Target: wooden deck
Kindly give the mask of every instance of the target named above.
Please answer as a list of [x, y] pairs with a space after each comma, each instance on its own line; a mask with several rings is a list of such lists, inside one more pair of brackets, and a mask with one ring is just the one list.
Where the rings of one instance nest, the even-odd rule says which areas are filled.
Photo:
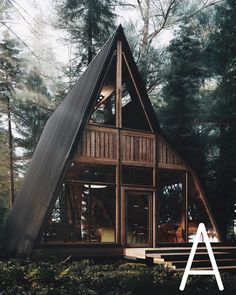
[[[96, 244], [87, 246], [79, 244], [49, 244], [37, 246], [33, 251], [32, 256], [53, 256], [55, 255], [63, 257], [72, 256], [76, 258], [94, 258], [99, 257], [103, 259], [108, 257], [121, 258], [123, 257], [130, 260], [142, 261], [149, 265], [153, 265], [157, 264], [174, 270], [181, 271], [185, 269], [191, 249], [192, 244], [184, 244], [180, 246], [176, 245], [168, 246], [161, 246], [157, 248], [123, 248], [119, 245], [111, 245], [107, 244], [103, 245]], [[236, 245], [212, 244], [213, 253], [216, 259], [217, 265], [220, 270], [229, 270], [236, 271]], [[199, 245], [192, 264], [192, 269], [212, 269], [210, 260], [205, 245]]]
[[[185, 269], [189, 256], [191, 249], [191, 245], [186, 244], [182, 246], [164, 246], [156, 248], [124, 248], [123, 253], [124, 257], [128, 259], [142, 260], [149, 264], [159, 264], [174, 270], [182, 271]], [[220, 270], [236, 270], [236, 246], [228, 245], [217, 244], [212, 246], [213, 252], [216, 259], [217, 265]], [[207, 251], [206, 247], [203, 245], [199, 245], [192, 264], [192, 269], [212, 269], [210, 260]]]
[[47, 244], [42, 244], [37, 246], [33, 249], [32, 256], [55, 256], [65, 257], [72, 256], [78, 258], [83, 258], [108, 257], [112, 257], [123, 258], [123, 249], [120, 245], [108, 244], [96, 244], [86, 245], [75, 243], [64, 243], [66, 244], [58, 243], [49, 243]]

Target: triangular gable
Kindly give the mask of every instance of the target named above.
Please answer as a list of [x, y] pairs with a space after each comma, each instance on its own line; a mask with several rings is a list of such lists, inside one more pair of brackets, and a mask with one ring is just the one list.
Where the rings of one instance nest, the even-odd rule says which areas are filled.
[[[106, 43], [98, 54], [90, 64], [85, 72], [55, 111], [47, 122], [28, 169], [22, 185], [14, 203], [13, 208], [6, 223], [5, 244], [7, 252], [15, 252], [21, 254], [30, 254], [33, 247], [43, 228], [43, 225], [47, 219], [55, 202], [70, 161], [75, 153], [84, 131], [86, 124], [91, 118], [91, 114], [103, 104], [106, 99], [106, 95], [111, 98], [111, 96], [114, 91], [108, 82], [104, 84], [107, 72], [116, 51], [117, 45], [120, 41], [122, 42], [123, 62], [126, 58], [126, 68], [132, 85], [129, 89], [136, 98], [124, 105], [121, 117], [125, 117], [125, 112], [130, 107], [135, 105], [142, 118], [143, 122], [146, 122], [147, 130], [160, 134], [160, 128], [143, 82], [136, 65], [121, 26], [120, 26]], [[170, 158], [173, 159], [174, 152], [163, 140], [163, 150], [170, 154]], [[178, 163], [183, 167], [183, 161], [177, 156]], [[128, 164], [132, 159], [123, 155]], [[115, 140], [116, 133], [111, 134], [111, 139]], [[113, 160], [115, 152], [111, 154], [109, 160]], [[110, 140], [106, 135], [103, 141]], [[115, 117], [115, 113], [111, 112], [111, 117]], [[101, 92], [102, 88], [107, 94]], [[147, 134], [147, 143], [149, 139]]]
[[66, 170], [66, 165], [73, 149], [77, 145], [89, 115], [93, 109], [104, 78], [105, 73], [111, 59], [116, 49], [116, 44], [118, 39], [122, 41], [123, 51], [129, 62], [139, 93], [143, 100], [143, 106], [149, 114], [149, 119], [152, 125], [152, 130], [159, 131], [159, 126], [152, 107], [147, 95], [144, 84], [139, 73], [121, 26], [119, 27], [105, 44], [98, 54], [90, 64], [87, 69], [52, 115], [47, 122], [32, 159], [7, 221], [5, 229], [5, 247], [8, 252], [14, 252], [24, 254], [29, 254], [36, 240], [51, 203], [55, 201], [60, 180], [63, 176]]

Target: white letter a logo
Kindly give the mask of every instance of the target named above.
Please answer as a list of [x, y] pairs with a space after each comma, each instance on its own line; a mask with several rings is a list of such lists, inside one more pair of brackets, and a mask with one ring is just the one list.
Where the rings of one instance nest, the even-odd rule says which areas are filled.
[[[224, 288], [218, 268], [216, 262], [208, 236], [206, 230], [205, 225], [202, 223], [200, 223], [196, 235], [190, 254], [181, 283], [179, 288], [182, 292], [184, 290], [187, 280], [188, 276], [191, 275], [215, 275], [219, 290], [223, 292]], [[202, 234], [204, 242], [205, 242], [208, 254], [209, 255], [212, 267], [212, 270], [191, 270], [191, 266], [197, 249], [198, 244], [200, 240], [201, 234]]]

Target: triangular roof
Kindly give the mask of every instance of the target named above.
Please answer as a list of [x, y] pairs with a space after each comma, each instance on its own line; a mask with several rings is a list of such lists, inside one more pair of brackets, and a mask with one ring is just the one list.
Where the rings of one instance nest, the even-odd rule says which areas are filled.
[[78, 143], [86, 122], [88, 115], [90, 114], [102, 85], [102, 81], [107, 67], [116, 49], [116, 41], [121, 39], [124, 53], [132, 69], [132, 73], [137, 84], [138, 90], [142, 98], [144, 107], [147, 111], [154, 132], [159, 132], [159, 125], [147, 94], [145, 87], [134, 60], [121, 26], [120, 25], [90, 64], [86, 70], [48, 120], [33, 156], [22, 185], [18, 193], [6, 225], [5, 243], [6, 249], [10, 252], [29, 254], [36, 240], [48, 210], [57, 192], [59, 182], [65, 171], [67, 163], [74, 146]]

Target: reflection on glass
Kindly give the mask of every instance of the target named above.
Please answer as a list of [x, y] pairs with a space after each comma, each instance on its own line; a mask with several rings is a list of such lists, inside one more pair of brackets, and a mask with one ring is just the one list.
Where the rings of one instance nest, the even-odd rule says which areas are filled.
[[97, 183], [106, 183], [115, 184], [116, 178], [115, 170], [116, 170], [115, 166], [109, 165], [84, 164], [73, 162], [72, 162], [66, 174], [65, 179], [65, 180], [70, 181], [81, 181], [93, 183], [99, 182]]
[[180, 172], [176, 172], [167, 170], [160, 171], [159, 180], [158, 184], [159, 184], [158, 196], [159, 198], [159, 209], [158, 240], [160, 242], [175, 243], [184, 241], [184, 220], [185, 216], [184, 199], [184, 191], [183, 187], [184, 179], [184, 173]]
[[123, 69], [122, 78], [122, 126], [126, 128], [138, 130], [149, 131], [151, 131], [149, 123], [145, 114], [145, 112], [137, 92], [137, 89], [134, 84], [124, 59], [123, 58], [122, 71]]
[[116, 110], [115, 101], [115, 94], [116, 74], [115, 76], [116, 71], [115, 69], [116, 63], [116, 59], [114, 56], [113, 59], [106, 74], [105, 80], [103, 86], [99, 95], [91, 116], [89, 122], [92, 123], [100, 124], [104, 125], [115, 126], [115, 114]]
[[88, 242], [115, 242], [115, 186], [102, 185], [86, 183], [72, 183], [68, 182], [63, 184], [63, 188], [56, 201], [42, 238], [42, 242], [81, 242], [79, 243]]
[[106, 97], [106, 96], [101, 94], [98, 102], [94, 109], [94, 111], [90, 119], [90, 123], [94, 123], [113, 126], [115, 125], [115, 102], [114, 85], [110, 85], [110, 94], [107, 90], [107, 96], [108, 94], [110, 95]]
[[145, 244], [149, 243], [149, 209], [150, 211], [149, 204], [149, 193], [127, 192], [126, 195], [126, 244]]
[[200, 194], [195, 185], [192, 175], [189, 175], [189, 189], [188, 210], [188, 240], [189, 242], [193, 242], [199, 223], [204, 223], [207, 230], [208, 235], [211, 242], [217, 242], [219, 241], [216, 233], [211, 222], [202, 199], [200, 196]]

